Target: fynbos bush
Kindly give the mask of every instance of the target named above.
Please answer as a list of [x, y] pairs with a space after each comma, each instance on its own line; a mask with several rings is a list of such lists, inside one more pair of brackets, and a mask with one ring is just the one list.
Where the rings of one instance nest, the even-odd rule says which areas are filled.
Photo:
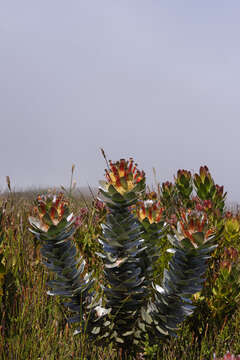
[[[77, 251], [72, 238], [78, 226], [77, 218], [71, 214], [67, 202], [61, 194], [54, 196], [38, 197], [34, 216], [30, 218], [31, 230], [39, 240], [42, 246], [41, 251], [45, 265], [56, 274], [56, 279], [49, 282], [49, 295], [59, 295], [70, 299], [63, 304], [75, 314], [69, 321], [78, 324], [78, 328], [75, 333], [85, 334], [89, 339], [102, 346], [113, 344], [122, 359], [129, 359], [142, 351], [147, 334], [150, 344], [154, 344], [169, 336], [175, 336], [179, 325], [193, 310], [191, 299], [192, 295], [201, 290], [210, 254], [217, 246], [218, 226], [208, 218], [207, 212], [199, 208], [187, 209], [193, 201], [189, 199], [192, 189], [191, 177], [188, 172], [179, 172], [176, 181], [176, 188], [167, 185], [163, 187], [166, 194], [162, 202], [158, 199], [146, 200], [145, 173], [138, 170], [132, 159], [126, 160], [122, 159], [115, 163], [109, 161], [106, 171], [106, 181], [101, 182], [100, 193], [107, 212], [103, 219], [99, 241], [101, 248], [97, 255], [103, 260], [104, 284], [101, 291], [96, 291], [96, 280], [86, 273], [83, 258], [77, 258]], [[178, 213], [174, 226], [169, 230], [168, 239], [172, 247], [168, 250], [172, 255], [168, 269], [164, 271], [162, 285], [154, 283], [154, 262], [162, 255], [158, 251], [157, 246], [166, 230], [165, 216], [168, 216], [167, 201], [172, 201], [172, 210], [175, 203], [181, 203], [181, 209]], [[213, 199], [203, 191], [208, 174], [205, 169], [201, 178], [194, 179], [199, 189], [199, 194], [204, 194], [205, 200]], [[217, 198], [217, 189], [209, 186], [207, 181], [206, 187], [210, 189], [211, 196]]]

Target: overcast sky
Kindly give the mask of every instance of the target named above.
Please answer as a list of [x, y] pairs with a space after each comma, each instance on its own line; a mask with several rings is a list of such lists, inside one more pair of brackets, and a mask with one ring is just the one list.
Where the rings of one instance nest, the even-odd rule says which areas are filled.
[[1, 133], [0, 150], [0, 189], [5, 189], [5, 176], [10, 175], [14, 187], [68, 185], [72, 163], [76, 164], [76, 178], [78, 186], [96, 186], [104, 174], [105, 162], [99, 150], [102, 146], [110, 160], [133, 156], [140, 168], [146, 170], [149, 185], [153, 182], [152, 167], [156, 168], [159, 181], [171, 180], [179, 168], [197, 171], [201, 165], [207, 165], [217, 183], [225, 186], [229, 200], [240, 201], [240, 41], [240, 2], [232, 0], [173, 1], [149, 0], [20, 0], [0, 1], [0, 114]]

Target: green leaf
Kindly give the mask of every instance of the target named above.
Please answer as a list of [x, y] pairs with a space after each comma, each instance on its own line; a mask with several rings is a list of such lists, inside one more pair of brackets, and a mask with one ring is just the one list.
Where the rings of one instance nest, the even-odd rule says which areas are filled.
[[190, 240], [191, 239], [185, 238], [183, 239], [182, 239], [180, 243], [182, 248], [190, 249], [190, 250], [194, 249], [194, 247]]
[[1, 262], [0, 264], [0, 274], [5, 274], [6, 270], [5, 267]]
[[197, 245], [200, 246], [204, 243], [204, 233], [202, 232], [195, 232], [197, 233], [193, 233], [192, 236], [194, 239]]

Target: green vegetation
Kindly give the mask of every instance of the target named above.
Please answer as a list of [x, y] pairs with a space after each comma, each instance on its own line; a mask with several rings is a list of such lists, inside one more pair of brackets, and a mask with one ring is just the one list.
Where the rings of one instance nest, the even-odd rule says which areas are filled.
[[[64, 196], [51, 194], [39, 197], [34, 206], [32, 194], [15, 194], [10, 190], [9, 194], [1, 197], [0, 260], [0, 358], [5, 359], [123, 359], [138, 359], [189, 360], [221, 358], [229, 351], [240, 355], [240, 265], [239, 261], [240, 241], [240, 215], [228, 212], [224, 206], [225, 195], [222, 188], [215, 183], [207, 167], [201, 167], [197, 175], [185, 170], [179, 170], [173, 181], [159, 184], [156, 191], [146, 192], [144, 173], [138, 173], [136, 185], [123, 171], [127, 161], [110, 165], [107, 174], [107, 184], [101, 190], [104, 202], [91, 197], [84, 200], [74, 197], [74, 192], [70, 191]], [[29, 232], [29, 215], [36, 238]], [[191, 313], [190, 301], [195, 307], [193, 313], [183, 322], [186, 315]], [[132, 269], [131, 282], [125, 275]], [[125, 293], [126, 286], [132, 295], [126, 298]], [[136, 262], [141, 265], [142, 273], [138, 273]], [[65, 299], [48, 295], [65, 295]], [[120, 246], [124, 247], [124, 252], [117, 253]], [[81, 256], [77, 265], [75, 253]], [[60, 238], [64, 241], [61, 245], [56, 244]], [[127, 252], [129, 256], [125, 259], [122, 254]], [[72, 336], [77, 327], [79, 334]], [[77, 217], [70, 217], [72, 211]], [[177, 330], [177, 337], [171, 337]], [[113, 169], [118, 165], [118, 173]], [[170, 246], [173, 250], [166, 252]], [[209, 253], [213, 256], [207, 260]], [[201, 276], [205, 274], [205, 281]]]

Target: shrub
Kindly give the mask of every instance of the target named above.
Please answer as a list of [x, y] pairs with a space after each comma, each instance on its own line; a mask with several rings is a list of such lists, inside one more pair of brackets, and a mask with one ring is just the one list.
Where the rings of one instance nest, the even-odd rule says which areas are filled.
[[[70, 300], [63, 304], [76, 315], [68, 320], [79, 325], [75, 332], [86, 336], [97, 344], [107, 347], [111, 342], [118, 352], [121, 359], [128, 359], [142, 351], [147, 334], [151, 345], [169, 336], [175, 336], [179, 325], [193, 310], [191, 296], [202, 289], [203, 277], [207, 268], [206, 260], [210, 258], [210, 253], [216, 249], [216, 240], [219, 232], [217, 224], [209, 218], [207, 212], [200, 209], [186, 209], [194, 201], [189, 198], [191, 191], [191, 177], [188, 172], [179, 172], [175, 187], [165, 186], [169, 196], [168, 200], [159, 203], [156, 199], [145, 202], [146, 194], [145, 173], [138, 170], [132, 159], [128, 160], [122, 159], [115, 163], [109, 161], [106, 171], [106, 181], [101, 183], [100, 189], [107, 212], [102, 224], [102, 232], [98, 238], [102, 248], [98, 255], [102, 258], [104, 270], [104, 284], [101, 291], [97, 290], [96, 281], [85, 271], [85, 262], [82, 257], [77, 259], [77, 251], [72, 238], [77, 229], [78, 219], [70, 213], [68, 203], [61, 194], [57, 195], [39, 196], [36, 202], [35, 216], [30, 217], [31, 230], [40, 242], [43, 262], [56, 276], [55, 280], [49, 281], [49, 295], [59, 295]], [[178, 213], [175, 226], [169, 231], [168, 239], [173, 247], [168, 250], [172, 255], [168, 269], [164, 271], [162, 287], [153, 282], [154, 274], [153, 264], [161, 254], [157, 254], [156, 247], [167, 228], [162, 213], [170, 214], [166, 204], [173, 199], [177, 203], [184, 205]], [[195, 181], [201, 192], [208, 201], [210, 195], [206, 195], [203, 189], [207, 188], [219, 209], [222, 205], [222, 200], [217, 187], [210, 182], [206, 168]], [[176, 196], [173, 197], [172, 188]]]

